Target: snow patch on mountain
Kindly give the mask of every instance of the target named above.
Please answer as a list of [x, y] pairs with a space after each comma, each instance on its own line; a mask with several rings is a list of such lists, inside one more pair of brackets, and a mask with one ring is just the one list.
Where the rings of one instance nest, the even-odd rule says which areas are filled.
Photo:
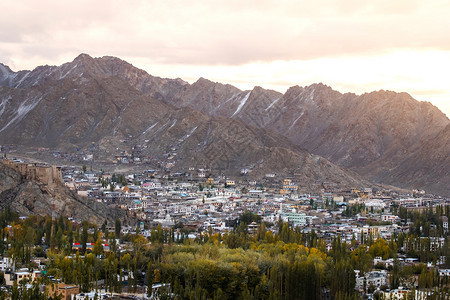
[[175, 119], [171, 126], [168, 128], [170, 129], [175, 126], [176, 122], [177, 124], [177, 119]]
[[19, 122], [32, 110], [36, 107], [43, 98], [44, 97], [38, 97], [40, 98], [35, 98], [27, 99], [23, 102], [22, 102], [17, 110], [14, 114], [14, 116], [0, 131], [1, 132], [2, 132], [12, 124], [15, 122]]
[[15, 85], [14, 87], [17, 88], [21, 85], [24, 80], [29, 76], [31, 72], [26, 72], [22, 77]]
[[6, 108], [6, 106], [12, 98], [10, 95], [8, 98], [4, 99], [2, 99], [2, 102], [0, 104], [0, 117], [2, 116]]
[[72, 68], [62, 75], [59, 76], [59, 79], [63, 79], [68, 75], [75, 69], [77, 68], [78, 64], [75, 64]]
[[289, 131], [293, 128], [296, 123], [304, 114], [304, 112], [302, 112], [294, 121], [291, 125], [288, 130]]
[[264, 110], [267, 111], [268, 110], [282, 98], [280, 97], [278, 98], [277, 98]]
[[193, 134], [198, 127], [199, 126], [194, 126], [196, 127], [192, 128], [190, 132], [180, 139], [179, 138], [179, 142], [183, 142]]
[[214, 111], [215, 111], [219, 110], [222, 106], [234, 99], [237, 97], [235, 96], [237, 96], [241, 93], [236, 93], [234, 94], [225, 101], [221, 103], [220, 104], [217, 108], [214, 109]]
[[155, 127], [159, 122], [159, 121], [155, 123], [147, 128], [142, 134], [144, 135], [149, 131]]
[[239, 105], [237, 109], [231, 117], [235, 116], [236, 114], [240, 112], [240, 111], [243, 107], [247, 101], [251, 93], [251, 91], [249, 92], [244, 96]]

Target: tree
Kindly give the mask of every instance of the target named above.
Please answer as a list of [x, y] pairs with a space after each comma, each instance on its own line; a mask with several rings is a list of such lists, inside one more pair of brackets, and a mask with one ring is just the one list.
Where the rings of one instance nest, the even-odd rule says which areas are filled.
[[371, 256], [367, 253], [367, 246], [365, 245], [360, 245], [359, 247], [354, 250], [351, 254], [351, 257], [353, 265], [356, 270], [360, 270], [362, 274], [366, 273], [367, 272], [372, 268], [373, 260]]
[[97, 240], [99, 236], [99, 232], [98, 231], [97, 226], [95, 226], [93, 236], [92, 235], [93, 241], [96, 241]]
[[128, 276], [128, 284], [129, 286], [130, 274], [131, 268], [130, 266], [132, 262], [132, 258], [130, 254], [128, 253], [121, 257], [121, 263], [122, 267], [126, 270], [129, 275]]
[[258, 299], [268, 299], [269, 297], [269, 290], [268, 281], [266, 275], [264, 274], [261, 278], [260, 282], [258, 284], [255, 289], [255, 297]]
[[352, 297], [355, 292], [355, 288], [356, 282], [354, 270], [349, 261], [344, 259], [345, 260], [340, 260], [336, 262], [333, 268], [331, 276], [331, 289], [336, 298], [339, 296], [343, 297], [347, 299]]
[[147, 297], [150, 298], [152, 293], [153, 276], [152, 267], [152, 263], [150, 262], [148, 262], [147, 267], [147, 271], [146, 275], [147, 277]]
[[106, 218], [102, 224], [102, 227], [101, 228], [103, 233], [105, 233], [107, 224], [107, 221]]
[[95, 243], [93, 247], [93, 251], [94, 255], [98, 256], [102, 254], [103, 254], [103, 246], [101, 241], [100, 238], [98, 238]]
[[14, 281], [12, 289], [11, 298], [13, 300], [19, 300], [20, 298], [20, 293], [19, 288], [17, 282], [18, 281]]
[[85, 253], [86, 251], [86, 246], [88, 238], [88, 234], [87, 229], [88, 231], [88, 225], [86, 224], [83, 225], [83, 230], [81, 236], [82, 249], [82, 253]]
[[46, 257], [46, 253], [44, 249], [41, 247], [35, 247], [33, 251], [33, 255], [36, 257], [44, 257], [44, 258]]
[[381, 257], [384, 259], [386, 259], [393, 256], [392, 250], [389, 246], [389, 245], [384, 239], [380, 238], [378, 238], [375, 243], [370, 246], [368, 251], [370, 255], [374, 258], [377, 257]]
[[115, 223], [115, 234], [116, 238], [120, 239], [121, 235], [121, 222], [119, 218], [116, 218]]
[[122, 293], [122, 285], [123, 277], [123, 273], [122, 269], [120, 269], [119, 276], [119, 283], [118, 292], [121, 293]]
[[255, 214], [250, 211], [245, 211], [240, 217], [240, 223], [243, 224], [247, 225], [253, 222], [255, 222], [259, 223], [261, 219], [261, 216]]

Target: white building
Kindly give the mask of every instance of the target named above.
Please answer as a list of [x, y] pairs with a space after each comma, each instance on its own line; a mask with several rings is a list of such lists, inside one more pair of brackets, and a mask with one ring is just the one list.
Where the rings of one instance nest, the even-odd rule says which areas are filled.
[[445, 231], [448, 231], [448, 218], [445, 216], [442, 217], [443, 227]]
[[[360, 290], [364, 290], [364, 287], [368, 288], [369, 286], [373, 286], [377, 288], [379, 288], [384, 285], [387, 285], [387, 272], [384, 270], [380, 271], [372, 271], [365, 274], [365, 276], [358, 276], [356, 279], [356, 289], [362, 291]], [[365, 281], [365, 286], [364, 284]]]
[[382, 200], [376, 199], [373, 199], [365, 201], [365, 204], [366, 210], [369, 210], [373, 208], [376, 211], [382, 210], [386, 205]]
[[281, 216], [282, 220], [286, 222], [289, 222], [293, 224], [293, 226], [302, 226], [306, 225], [307, 221], [306, 214], [304, 213], [295, 213], [291, 212], [293, 213], [282, 213]]
[[[85, 299], [94, 300], [96, 295], [96, 293], [95, 292], [91, 292], [89, 293], [82, 293], [75, 295], [74, 296], [73, 300], [87, 300]], [[100, 291], [97, 295], [97, 299], [101, 300], [105, 299], [109, 299], [109, 295], [105, 294], [107, 293], [101, 293]]]
[[381, 217], [381, 220], [385, 222], [396, 222], [400, 221], [400, 218], [398, 216], [394, 215], [383, 214]]
[[7, 271], [5, 270], [12, 267], [12, 263], [13, 263], [11, 258], [5, 257], [3, 257], [0, 261], [0, 271]]
[[427, 293], [424, 291], [403, 289], [402, 287], [399, 287], [399, 289], [392, 290], [388, 292], [383, 292], [383, 299], [402, 300], [410, 299], [409, 296], [413, 299], [419, 300], [423, 300], [428, 299], [427, 297]]

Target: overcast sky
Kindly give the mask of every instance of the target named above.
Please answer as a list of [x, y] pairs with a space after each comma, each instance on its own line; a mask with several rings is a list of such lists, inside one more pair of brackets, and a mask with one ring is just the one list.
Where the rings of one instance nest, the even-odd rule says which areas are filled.
[[305, 86], [313, 83], [322, 82], [341, 92], [363, 93], [381, 89], [408, 92], [418, 100], [431, 101], [450, 117], [450, 1], [359, 0], [271, 1], [220, 0], [162, 1], [81, 0], [72, 1], [56, 0], [1, 0], [0, 5], [0, 61], [15, 70], [32, 69], [42, 64], [57, 65], [73, 60], [81, 52], [95, 57], [107, 55], [117, 56], [156, 76], [173, 78], [179, 77], [191, 83], [202, 77], [215, 81], [232, 84], [242, 89], [249, 89], [256, 85], [284, 92], [289, 87], [295, 85]]

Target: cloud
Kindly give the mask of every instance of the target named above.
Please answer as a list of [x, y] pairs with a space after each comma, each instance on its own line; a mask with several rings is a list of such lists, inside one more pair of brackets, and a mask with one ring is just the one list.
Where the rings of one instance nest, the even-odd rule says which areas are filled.
[[449, 5], [444, 1], [382, 1], [324, 1], [192, 1], [186, 2], [170, 0], [166, 1], [57, 1], [6, 1], [0, 3], [0, 9], [7, 12], [0, 21], [0, 28], [8, 28], [0, 32], [2, 43], [12, 43], [19, 47], [28, 47], [23, 50], [23, 55], [30, 54], [35, 55], [35, 44], [46, 50], [39, 54], [44, 58], [55, 57], [52, 50], [72, 52], [84, 49], [88, 52], [101, 55], [106, 54], [145, 57], [169, 64], [222, 64], [237, 65], [259, 61], [288, 60], [300, 60], [360, 54], [380, 53], [400, 48], [419, 49], [426, 47], [437, 49], [450, 49], [450, 39], [445, 28], [450, 28]]
[[120, 57], [143, 68], [156, 75], [193, 80], [202, 76], [218, 81], [236, 83], [245, 88], [255, 85], [283, 90], [289, 85], [303, 85], [321, 81], [343, 91], [361, 92], [379, 89], [418, 91], [417, 96], [439, 98], [441, 104], [450, 92], [437, 95], [432, 91], [447, 89], [447, 85], [450, 51], [450, 37], [447, 32], [450, 27], [450, 2], [442, 0], [421, 1], [417, 0], [380, 0], [376, 1], [342, 0], [295, 1], [285, 0], [240, 0], [180, 1], [172, 0], [158, 1], [134, 0], [63, 1], [49, 0], [34, 1], [24, 0], [2, 0], [0, 4], [0, 59], [14, 70], [29, 69], [45, 64], [58, 65], [71, 60], [82, 52], [97, 56], [111, 55]]

